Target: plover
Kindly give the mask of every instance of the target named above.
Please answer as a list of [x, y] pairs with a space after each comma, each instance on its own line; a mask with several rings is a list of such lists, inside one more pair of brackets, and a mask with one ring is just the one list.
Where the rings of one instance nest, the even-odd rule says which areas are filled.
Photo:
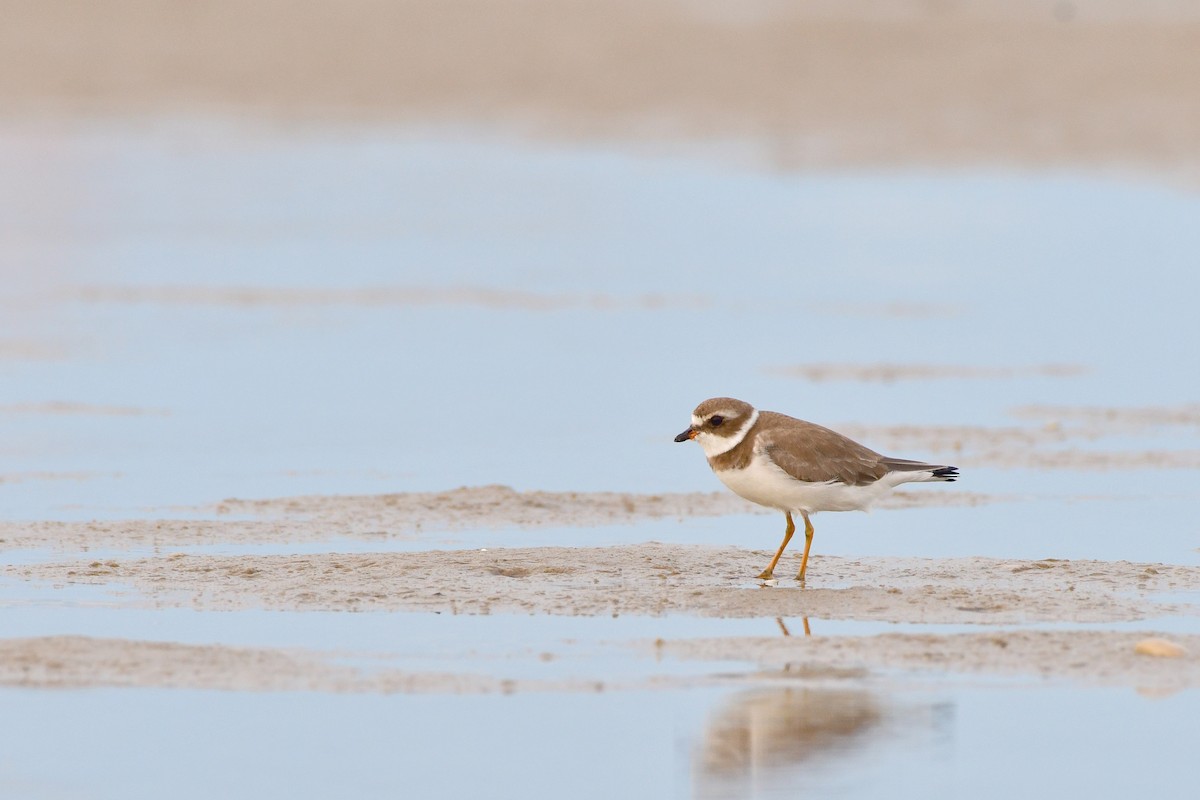
[[770, 565], [757, 577], [769, 580], [795, 529], [792, 514], [797, 511], [804, 520], [806, 541], [798, 578], [803, 583], [814, 531], [809, 515], [821, 511], [862, 510], [897, 486], [908, 482], [953, 481], [959, 476], [957, 467], [886, 457], [828, 428], [775, 412], [759, 411], [744, 401], [723, 397], [705, 400], [693, 411], [691, 425], [673, 441], [698, 440], [714, 473], [729, 489], [749, 501], [785, 512], [786, 523], [784, 538]]

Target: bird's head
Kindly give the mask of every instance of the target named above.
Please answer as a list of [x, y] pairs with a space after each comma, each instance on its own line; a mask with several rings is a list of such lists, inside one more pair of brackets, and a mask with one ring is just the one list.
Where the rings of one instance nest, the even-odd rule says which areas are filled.
[[728, 451], [741, 442], [749, 428], [757, 419], [758, 413], [749, 403], [731, 398], [723, 397], [708, 399], [697, 406], [692, 415], [691, 425], [674, 438], [675, 443], [696, 439], [709, 458]]

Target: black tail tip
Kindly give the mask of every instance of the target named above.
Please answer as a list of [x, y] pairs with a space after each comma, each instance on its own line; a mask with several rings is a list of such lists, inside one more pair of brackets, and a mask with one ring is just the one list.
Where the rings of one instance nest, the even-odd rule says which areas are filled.
[[957, 467], [947, 466], [932, 471], [932, 475], [945, 481], [952, 482], [956, 480], [959, 476], [959, 472]]

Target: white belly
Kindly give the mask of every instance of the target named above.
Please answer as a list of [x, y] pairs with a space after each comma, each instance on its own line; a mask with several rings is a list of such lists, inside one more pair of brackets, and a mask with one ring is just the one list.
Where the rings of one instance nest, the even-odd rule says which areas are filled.
[[751, 502], [785, 511], [804, 511], [810, 513], [821, 511], [865, 510], [872, 502], [890, 491], [898, 483], [889, 480], [895, 473], [890, 474], [880, 481], [864, 486], [849, 486], [839, 482], [813, 483], [800, 481], [790, 476], [764, 456], [758, 454], [745, 469], [714, 471], [718, 478], [732, 491]]

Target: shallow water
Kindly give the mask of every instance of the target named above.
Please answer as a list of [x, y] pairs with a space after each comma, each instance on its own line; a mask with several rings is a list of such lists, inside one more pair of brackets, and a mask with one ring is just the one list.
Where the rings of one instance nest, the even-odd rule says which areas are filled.
[[[669, 797], [893, 797], [1136, 796], [1152, 786], [1156, 797], [1183, 798], [1194, 794], [1191, 780], [1172, 779], [1189, 757], [1198, 696], [1194, 691], [1162, 700], [1140, 697], [1130, 690], [942, 684], [896, 699], [867, 690], [709, 689], [649, 692], [458, 697], [297, 695], [146, 691], [136, 703], [128, 692], [109, 690], [46, 692], [0, 691], [7, 712], [24, 723], [3, 728], [0, 787], [27, 796], [151, 797], [251, 796], [327, 797], [353, 787], [357, 796], [514, 797], [657, 795]], [[836, 731], [819, 743], [811, 737], [815, 713]], [[1064, 759], [1063, 741], [1084, 758]], [[1104, 723], [1115, 718], [1129, 722], [1119, 728]], [[760, 713], [766, 701], [776, 712]]]
[[[823, 423], [1020, 426], [1019, 406], [1175, 407], [1197, 402], [1200, 271], [1200, 194], [1131, 176], [977, 170], [779, 173], [712, 156], [670, 157], [412, 131], [341, 129], [304, 133], [189, 121], [0, 128], [0, 517], [17, 520], [150, 518], [195, 513], [163, 508], [244, 497], [435, 490], [492, 483], [547, 490], [707, 491], [719, 487], [695, 448], [670, 443], [699, 399], [725, 393]], [[425, 614], [215, 613], [152, 608], [128, 592], [1, 583], [7, 637], [69, 635], [375, 653], [406, 669], [480, 671], [504, 677], [618, 679], [733, 674], [745, 686], [491, 696], [206, 692], [180, 689], [0, 690], [8, 724], [0, 735], [0, 790], [27, 796], [420, 796], [923, 797], [1076, 796], [1189, 796], [1195, 690], [1164, 697], [1037, 681], [877, 675], [835, 686], [779, 685], [743, 664], [659, 660], [635, 643], [661, 638], [782, 635], [775, 619], [464, 617]], [[930, 507], [817, 517], [816, 552], [842, 555], [1104, 559], [1197, 563], [1195, 468], [1047, 469], [973, 461], [970, 448], [958, 454], [895, 453], [952, 460], [964, 471], [960, 484], [916, 487], [919, 492], [976, 491], [1005, 497], [977, 507]], [[214, 543], [171, 551], [235, 554], [629, 544], [653, 540], [774, 548], [782, 529], [776, 516], [733, 516], [603, 527], [453, 531], [287, 545]], [[807, 363], [948, 365], [1014, 371], [1010, 377], [810, 382], [778, 370]], [[1088, 451], [1198, 451], [1198, 424], [1120, 428], [1064, 445]], [[809, 620], [816, 636], [855, 636], [898, 631], [943, 634], [966, 628]], [[1168, 618], [1137, 627], [1195, 634], [1195, 619]], [[10, 562], [64, 557], [50, 551], [5, 553]], [[1079, 369], [1058, 376], [1029, 368], [1057, 364]], [[155, 554], [89, 551], [88, 558]]]
[[[619, 152], [347, 131], [325, 136], [182, 126], [134, 128], [5, 132], [0, 204], [5, 213], [3, 338], [55, 350], [58, 358], [4, 357], [0, 420], [5, 443], [4, 515], [25, 518], [140, 515], [147, 506], [211, 502], [222, 497], [428, 489], [496, 482], [537, 489], [692, 490], [715, 486], [696, 451], [669, 443], [698, 399], [723, 392], [824, 423], [1012, 425], [1011, 408], [1023, 405], [1171, 406], [1195, 401], [1198, 354], [1184, 345], [1200, 332], [1190, 304], [1200, 285], [1187, 255], [1200, 247], [1200, 195], [1130, 179], [1001, 172], [772, 173], [712, 161], [630, 156]], [[1062, 363], [1084, 369], [1080, 376], [813, 384], [769, 370], [810, 362], [940, 364], [1013, 368]], [[981, 473], [967, 460], [963, 485], [1007, 490], [1158, 496], [1164, 470], [1073, 475]], [[549, 304], [532, 310], [520, 302], [388, 297], [386, 288], [472, 287], [530, 294]], [[1197, 450], [1195, 425], [1144, 433], [1142, 446]], [[29, 473], [90, 473], [91, 479], [16, 480]], [[197, 294], [204, 288], [261, 288], [261, 295]], [[81, 404], [73, 413], [37, 411], [52, 401]]]

